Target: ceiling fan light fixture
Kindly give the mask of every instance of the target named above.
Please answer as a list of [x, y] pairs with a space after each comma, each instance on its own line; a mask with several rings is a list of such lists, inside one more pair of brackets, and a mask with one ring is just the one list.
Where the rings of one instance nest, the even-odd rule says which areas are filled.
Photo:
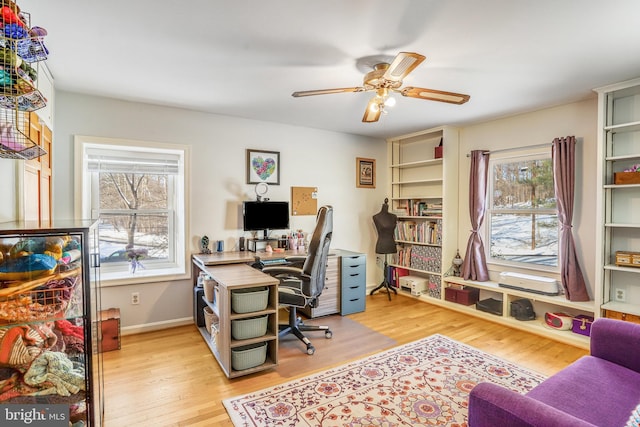
[[387, 107], [392, 107], [396, 105], [396, 99], [393, 97], [389, 95], [388, 95], [387, 99], [384, 101], [384, 105]]

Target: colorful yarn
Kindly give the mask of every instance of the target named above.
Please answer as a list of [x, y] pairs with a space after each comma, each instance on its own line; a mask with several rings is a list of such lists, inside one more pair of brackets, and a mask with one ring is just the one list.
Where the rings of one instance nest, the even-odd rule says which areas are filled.
[[4, 7], [0, 8], [0, 13], [2, 18], [2, 22], [6, 25], [7, 23], [12, 24], [17, 24], [23, 28], [24, 24], [18, 15], [10, 8], [6, 6], [2, 6]]
[[26, 38], [30, 35], [24, 28], [17, 24], [10, 24], [4, 25], [3, 30], [4, 36], [8, 38], [15, 39], [21, 39]]
[[9, 86], [13, 84], [13, 79], [11, 78], [11, 74], [7, 72], [4, 70], [0, 70], [0, 85], [3, 86]]

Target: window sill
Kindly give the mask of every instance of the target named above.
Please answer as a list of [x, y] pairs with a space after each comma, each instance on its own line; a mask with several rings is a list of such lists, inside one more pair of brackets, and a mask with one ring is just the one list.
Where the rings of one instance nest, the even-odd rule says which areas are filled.
[[100, 287], [105, 288], [110, 287], [149, 283], [166, 282], [190, 279], [190, 274], [182, 270], [175, 268], [177, 269], [153, 270], [139, 270], [135, 273], [125, 272], [100, 273]]

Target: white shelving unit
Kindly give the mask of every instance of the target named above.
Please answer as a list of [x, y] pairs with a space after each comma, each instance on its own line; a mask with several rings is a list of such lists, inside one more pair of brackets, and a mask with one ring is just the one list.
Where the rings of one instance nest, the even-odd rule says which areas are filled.
[[600, 306], [605, 316], [629, 320], [640, 321], [640, 268], [616, 265], [616, 252], [640, 252], [640, 183], [615, 184], [615, 174], [621, 172], [635, 164], [640, 164], [640, 79], [628, 81], [596, 89], [599, 98], [598, 139], [598, 185], [599, 189], [597, 202], [600, 226], [597, 240], [598, 262], [596, 281]]
[[[597, 317], [594, 302], [571, 302], [563, 296], [549, 296], [501, 287], [495, 282], [484, 282], [466, 281], [461, 278], [446, 275], [458, 249], [462, 255], [466, 248], [457, 248], [458, 236], [458, 202], [460, 190], [458, 182], [459, 164], [458, 131], [450, 127], [442, 127], [387, 140], [391, 179], [388, 191], [391, 196], [392, 212], [398, 215], [398, 224], [408, 221], [418, 224], [433, 222], [441, 222], [440, 239], [434, 242], [417, 241], [413, 238], [395, 238], [400, 251], [407, 248], [435, 248], [440, 252], [439, 261], [430, 269], [417, 268], [395, 260], [390, 266], [407, 269], [410, 275], [427, 278], [430, 283], [429, 292], [414, 297], [433, 304], [570, 344], [589, 349], [589, 337], [569, 331], [559, 331], [547, 327], [544, 322], [544, 312], [561, 312], [573, 316], [583, 315]], [[492, 298], [502, 302], [502, 314], [497, 315], [477, 310], [474, 304], [468, 305], [447, 300], [445, 289], [450, 286], [478, 289], [480, 300]], [[530, 321], [520, 321], [510, 315], [511, 301], [526, 298], [533, 302], [538, 318]], [[405, 207], [409, 200], [421, 202], [442, 204], [442, 215], [416, 215], [407, 213]], [[442, 142], [443, 150], [442, 158], [434, 158], [434, 150]]]
[[[430, 283], [430, 298], [439, 299], [444, 295], [442, 276], [447, 270], [456, 252], [458, 221], [458, 130], [451, 127], [441, 127], [388, 139], [388, 155], [391, 179], [389, 183], [388, 192], [391, 196], [391, 212], [397, 215], [399, 225], [412, 223], [419, 227], [427, 227], [430, 223], [438, 227], [433, 239], [420, 239], [410, 236], [396, 239], [399, 249], [399, 253], [389, 266], [407, 269], [411, 275], [425, 277]], [[426, 257], [437, 260], [426, 265], [419, 265], [415, 260]], [[442, 144], [442, 158], [435, 158], [435, 149]], [[421, 212], [416, 210], [422, 203], [426, 208]], [[433, 211], [433, 205], [441, 207], [441, 211]], [[414, 253], [413, 262], [410, 254], [403, 258], [399, 255]]]

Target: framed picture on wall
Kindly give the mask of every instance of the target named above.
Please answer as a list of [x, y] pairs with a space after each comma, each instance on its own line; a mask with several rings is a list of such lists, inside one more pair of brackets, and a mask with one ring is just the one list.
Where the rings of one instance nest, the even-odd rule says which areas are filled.
[[359, 188], [375, 188], [375, 178], [376, 174], [375, 163], [375, 159], [363, 158], [358, 157], [356, 160], [356, 186]]
[[252, 149], [246, 149], [246, 170], [247, 184], [266, 183], [272, 185], [280, 185], [280, 153], [278, 152]]

